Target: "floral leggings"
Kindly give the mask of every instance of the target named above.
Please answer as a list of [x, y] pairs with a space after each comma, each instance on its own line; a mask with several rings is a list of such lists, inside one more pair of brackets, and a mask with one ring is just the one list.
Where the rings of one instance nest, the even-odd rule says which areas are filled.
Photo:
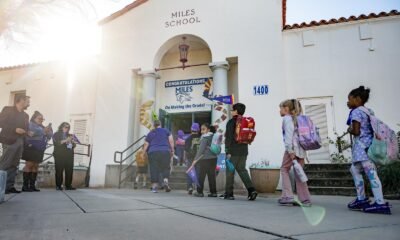
[[385, 203], [384, 202], [381, 182], [377, 174], [376, 166], [375, 165], [371, 160], [366, 160], [368, 161], [364, 161], [353, 163], [350, 169], [350, 171], [351, 171], [356, 188], [357, 192], [357, 196], [359, 200], [363, 200], [366, 198], [365, 193], [364, 181], [362, 175], [362, 171], [364, 171], [368, 178], [370, 182], [372, 190], [376, 203], [381, 204]]

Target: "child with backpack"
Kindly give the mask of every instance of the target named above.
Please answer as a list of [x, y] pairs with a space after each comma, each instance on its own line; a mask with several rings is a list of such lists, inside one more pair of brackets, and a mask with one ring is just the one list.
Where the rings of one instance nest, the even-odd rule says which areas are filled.
[[[381, 182], [377, 174], [377, 170], [375, 164], [368, 155], [368, 150], [371, 146], [374, 136], [373, 128], [371, 124], [371, 119], [374, 113], [369, 109], [365, 108], [364, 105], [369, 99], [370, 89], [366, 89], [363, 85], [358, 88], [354, 89], [349, 93], [348, 98], [347, 106], [352, 110], [350, 116], [350, 125], [348, 132], [353, 136], [352, 155], [352, 165], [350, 169], [353, 177], [358, 197], [347, 205], [350, 210], [361, 210], [367, 213], [376, 213], [391, 214], [390, 208], [388, 203], [384, 201]], [[375, 201], [373, 204], [370, 204], [370, 200], [366, 197], [362, 172], [365, 172], [370, 182]]]
[[[255, 136], [254, 126], [255, 124], [252, 118], [243, 117], [246, 109], [245, 105], [241, 103], [237, 103], [232, 106], [231, 115], [232, 113], [232, 118], [227, 123], [225, 137], [225, 149], [227, 160], [228, 158], [235, 168], [248, 191], [248, 200], [253, 201], [256, 199], [258, 194], [255, 189], [249, 174], [246, 168], [246, 163], [248, 152], [248, 146], [253, 140]], [[230, 171], [226, 170], [226, 180], [225, 193], [221, 197], [227, 200], [235, 200], [233, 192], [234, 186], [234, 179], [235, 171]], [[244, 126], [249, 132], [242, 131]]]
[[179, 162], [180, 167], [181, 165], [182, 167], [184, 160], [185, 140], [184, 138], [185, 136], [183, 130], [178, 130], [177, 134], [177, 138], [175, 143], [176, 149], [176, 153], [177, 159], [174, 158], [174, 164], [172, 165], [176, 166]]
[[282, 193], [281, 198], [277, 201], [281, 205], [299, 205], [307, 207], [311, 206], [311, 198], [307, 183], [300, 178], [299, 174], [295, 170], [295, 176], [296, 188], [299, 200], [302, 203], [295, 202], [289, 175], [289, 171], [296, 161], [302, 166], [304, 166], [304, 160], [306, 156], [306, 151], [300, 144], [298, 129], [298, 116], [302, 114], [301, 106], [299, 101], [295, 99], [289, 99], [280, 103], [280, 114], [283, 119], [282, 127], [285, 150], [281, 167], [282, 189]]
[[[194, 158], [195, 157], [200, 144], [200, 138], [201, 136], [199, 132], [200, 132], [200, 125], [197, 123], [192, 123], [191, 130], [191, 134], [185, 141], [185, 151], [186, 165], [189, 169], [193, 162]], [[196, 182], [189, 176], [187, 176], [187, 187], [188, 193], [190, 196], [193, 192], [193, 186]]]
[[143, 149], [139, 149], [141, 150], [138, 150], [135, 156], [136, 156], [136, 163], [137, 165], [136, 176], [134, 184], [134, 189], [137, 189], [140, 178], [141, 176], [142, 178], [142, 187], [144, 188], [146, 187], [148, 168], [148, 163], [147, 154], [144, 154]]
[[202, 135], [200, 141], [200, 145], [191, 167], [190, 167], [188, 171], [196, 165], [197, 175], [198, 176], [199, 184], [197, 187], [197, 192], [193, 194], [196, 197], [204, 197], [203, 189], [204, 187], [204, 183], [206, 174], [208, 178], [210, 194], [208, 194], [208, 197], [217, 197], [216, 182], [216, 175], [217, 155], [211, 151], [211, 146], [214, 133], [210, 131], [210, 124], [204, 123], [201, 127], [201, 131]]

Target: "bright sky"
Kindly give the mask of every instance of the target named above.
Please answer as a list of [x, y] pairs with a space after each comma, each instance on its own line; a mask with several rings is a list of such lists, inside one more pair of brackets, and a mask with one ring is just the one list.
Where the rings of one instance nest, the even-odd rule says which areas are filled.
[[358, 16], [362, 14], [377, 13], [384, 11], [388, 12], [392, 10], [396, 10], [400, 11], [400, 0], [287, 0], [287, 24], [306, 22], [310, 22], [314, 20], [331, 19], [331, 18], [348, 17], [352, 15]]
[[[53, 17], [43, 18], [41, 22], [42, 31], [36, 39], [34, 44], [8, 43], [0, 42], [0, 67], [5, 66], [57, 59], [67, 59], [69, 60], [87, 55], [91, 55], [99, 53], [101, 36], [97, 21], [130, 4], [133, 0], [90, 0], [95, 9], [96, 15], [86, 19], [66, 12], [62, 14], [58, 13]], [[372, 12], [378, 13], [382, 11], [400, 10], [400, 0], [287, 0], [287, 24], [306, 22], [317, 20], [343, 17], [348, 17], [352, 15], [368, 14]]]

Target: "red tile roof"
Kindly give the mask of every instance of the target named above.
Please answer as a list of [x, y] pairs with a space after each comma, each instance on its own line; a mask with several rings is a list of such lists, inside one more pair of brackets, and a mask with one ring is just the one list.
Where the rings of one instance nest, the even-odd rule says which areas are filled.
[[45, 62], [38, 62], [36, 63], [30, 63], [14, 65], [10, 66], [6, 66], [0, 67], [0, 71], [4, 71], [23, 68], [30, 67], [32, 67], [36, 65], [42, 64]]
[[101, 20], [97, 23], [100, 25], [102, 25], [111, 21], [119, 17], [128, 12], [132, 9], [135, 8], [148, 1], [149, 0], [137, 0], [126, 6], [122, 9]]
[[286, 2], [287, 1], [283, 0], [282, 12], [283, 16], [283, 30], [287, 30], [304, 28], [311, 27], [326, 25], [341, 23], [358, 21], [362, 20], [380, 18], [385, 17], [396, 16], [400, 15], [400, 12], [396, 10], [393, 10], [389, 12], [382, 12], [378, 14], [372, 13], [368, 15], [362, 14], [361, 15], [357, 17], [353, 15], [347, 18], [343, 17], [337, 18], [339, 19], [333, 18], [329, 20], [312, 21], [309, 23], [304, 22], [299, 24], [285, 25], [286, 23]]

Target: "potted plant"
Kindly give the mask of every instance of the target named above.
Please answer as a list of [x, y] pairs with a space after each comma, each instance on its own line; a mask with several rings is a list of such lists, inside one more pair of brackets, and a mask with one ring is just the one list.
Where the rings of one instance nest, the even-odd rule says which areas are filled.
[[253, 183], [256, 190], [260, 193], [274, 193], [276, 190], [279, 181], [280, 175], [280, 168], [270, 166], [270, 165], [269, 161], [265, 160], [261, 160], [263, 161], [257, 163], [253, 163], [250, 167], [250, 172], [252, 180]]

